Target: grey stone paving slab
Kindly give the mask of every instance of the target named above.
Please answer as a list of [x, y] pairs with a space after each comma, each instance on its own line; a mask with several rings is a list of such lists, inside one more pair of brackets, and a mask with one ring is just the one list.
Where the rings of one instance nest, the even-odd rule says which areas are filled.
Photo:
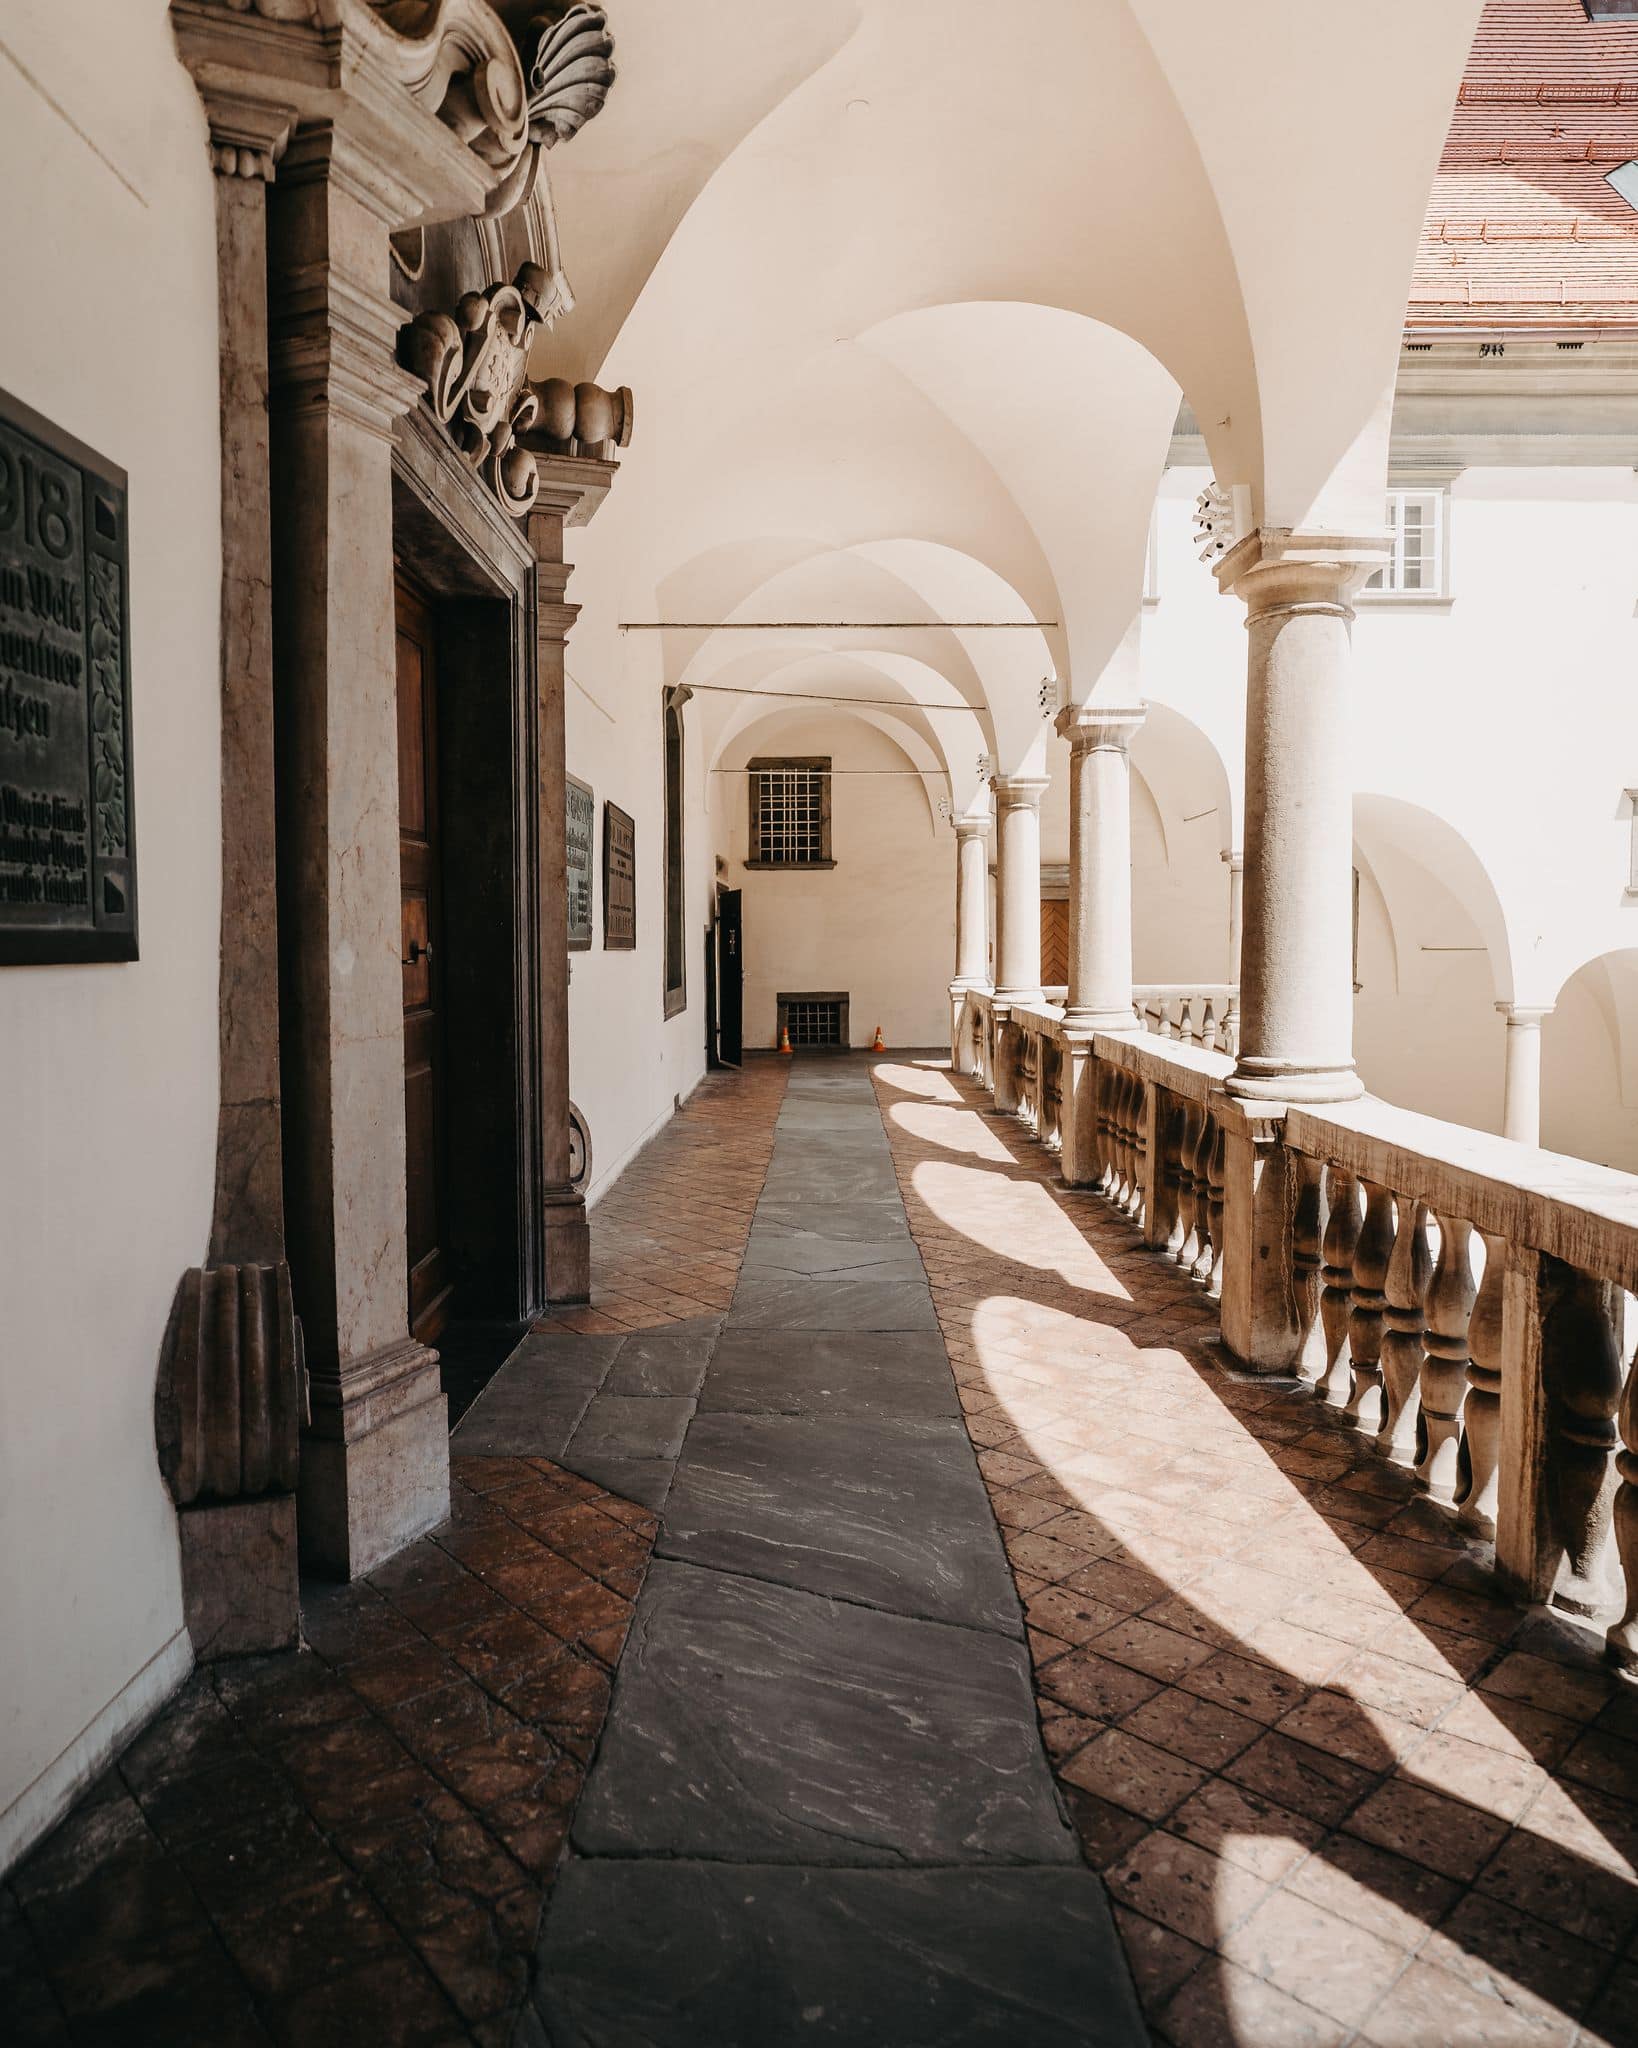
[[942, 1339], [935, 1333], [732, 1332], [723, 1336], [700, 1396], [699, 1411], [850, 1416], [957, 1416], [962, 1412]]
[[643, 1397], [600, 1392], [590, 1400], [567, 1448], [571, 1459], [600, 1458], [676, 1460], [696, 1404], [692, 1398]]
[[881, 1278], [869, 1270], [812, 1274], [757, 1270], [741, 1277], [724, 1329], [736, 1332], [747, 1328], [850, 1331], [935, 1331], [938, 1325], [925, 1275], [920, 1269], [900, 1270]]
[[664, 1508], [676, 1468], [674, 1459], [641, 1459], [597, 1454], [580, 1454], [570, 1446], [559, 1461], [568, 1469], [610, 1492], [659, 1513]]
[[890, 1154], [879, 1134], [867, 1144], [861, 1139], [848, 1150], [833, 1145], [824, 1155], [812, 1155], [803, 1141], [776, 1151], [764, 1182], [764, 1199], [798, 1198], [809, 1201], [844, 1201], [864, 1197], [897, 1199], [897, 1183]]
[[557, 1373], [528, 1363], [507, 1362], [467, 1412], [450, 1439], [453, 1455], [535, 1456], [560, 1460], [595, 1393], [596, 1381], [579, 1372]]
[[879, 1136], [882, 1128], [879, 1113], [873, 1100], [856, 1101], [843, 1095], [793, 1097], [788, 1094], [777, 1123], [780, 1134], [795, 1132], [811, 1135], [858, 1131], [867, 1131]]
[[902, 1269], [919, 1275], [924, 1271], [919, 1251], [911, 1239], [896, 1237], [880, 1242], [829, 1237], [815, 1232], [801, 1234], [753, 1231], [740, 1268], [742, 1277], [774, 1270], [807, 1273]]
[[604, 1381], [602, 1391], [608, 1394], [671, 1397], [696, 1395], [723, 1323], [715, 1316], [634, 1333], [625, 1340]]
[[523, 1337], [506, 1359], [506, 1368], [534, 1368], [548, 1370], [565, 1380], [573, 1380], [597, 1386], [628, 1339], [625, 1335], [531, 1332]]
[[658, 1552], [675, 1559], [914, 1616], [1023, 1636], [1019, 1603], [964, 1425], [954, 1418], [763, 1416], [719, 1413], [699, 1416], [692, 1426], [671, 1492]]
[[765, 1193], [757, 1210], [750, 1241], [753, 1246], [777, 1236], [815, 1237], [864, 1242], [912, 1242], [901, 1201], [896, 1188], [890, 1193], [867, 1198], [854, 1195], [816, 1203], [797, 1193]]
[[540, 1999], [555, 2048], [785, 2048], [785, 2044], [851, 2044], [851, 2048], [1140, 2048], [1147, 2038], [1100, 1883], [1088, 1870], [804, 1870], [774, 1865], [589, 1861], [575, 1858], [557, 1880]]
[[1057, 1805], [1038, 1732], [1027, 1655], [1021, 1643], [991, 1632], [911, 1619], [660, 1559], [649, 1572], [621, 1664], [612, 1711], [573, 1828], [580, 1852], [853, 1865], [1079, 1863], [1079, 1851]]

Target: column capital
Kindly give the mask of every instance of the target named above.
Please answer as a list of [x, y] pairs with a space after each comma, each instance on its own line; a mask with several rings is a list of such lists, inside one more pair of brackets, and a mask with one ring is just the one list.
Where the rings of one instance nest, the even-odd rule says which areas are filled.
[[204, 80], [197, 83], [208, 118], [211, 166], [219, 177], [252, 181], [271, 182], [298, 118], [294, 107], [222, 90]]
[[1505, 1001], [1496, 1001], [1495, 1010], [1503, 1016], [1510, 1028], [1538, 1029], [1545, 1017], [1554, 1013], [1556, 1005], [1528, 1005]]
[[1243, 851], [1233, 850], [1225, 850], [1220, 853], [1220, 859], [1230, 870], [1234, 874], [1242, 874], [1244, 869], [1244, 856]]
[[978, 839], [987, 836], [992, 826], [991, 817], [987, 814], [976, 817], [970, 816], [958, 818], [953, 821], [953, 828], [958, 841]]
[[996, 797], [998, 809], [1012, 809], [1026, 807], [1034, 810], [1039, 808], [1043, 795], [1050, 786], [1050, 778], [1043, 776], [1011, 775], [993, 775], [988, 785]]
[[1069, 743], [1073, 752], [1109, 749], [1125, 752], [1147, 713], [1144, 705], [1119, 705], [1090, 702], [1082, 705], [1068, 704], [1060, 710], [1054, 722], [1056, 732]]
[[1391, 539], [1384, 529], [1351, 534], [1258, 528], [1237, 542], [1212, 566], [1221, 591], [1238, 596], [1247, 604], [1248, 622], [1284, 612], [1326, 610], [1351, 618], [1350, 597], [1373, 572], [1386, 566], [1391, 558]]

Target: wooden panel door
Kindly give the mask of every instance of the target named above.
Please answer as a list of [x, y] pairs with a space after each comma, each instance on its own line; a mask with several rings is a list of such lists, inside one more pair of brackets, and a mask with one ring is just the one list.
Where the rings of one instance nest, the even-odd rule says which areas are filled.
[[1054, 987], [1068, 984], [1068, 903], [1063, 900], [1042, 900], [1040, 907], [1041, 954], [1041, 975], [1043, 987]]
[[436, 739], [436, 668], [431, 614], [425, 600], [400, 576], [397, 588], [397, 697], [407, 1196], [407, 1236], [410, 1328], [417, 1339], [432, 1341], [448, 1316], [452, 1286], [444, 1231], [445, 1215], [441, 901]]

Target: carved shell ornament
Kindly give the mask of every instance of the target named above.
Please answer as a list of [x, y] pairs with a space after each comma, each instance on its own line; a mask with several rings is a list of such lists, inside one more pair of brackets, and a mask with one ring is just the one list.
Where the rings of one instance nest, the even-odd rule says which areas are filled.
[[538, 39], [527, 77], [528, 124], [531, 141], [547, 149], [571, 138], [601, 110], [617, 75], [612, 60], [614, 44], [602, 6], [575, 3], [558, 19], [543, 17], [533, 24]]

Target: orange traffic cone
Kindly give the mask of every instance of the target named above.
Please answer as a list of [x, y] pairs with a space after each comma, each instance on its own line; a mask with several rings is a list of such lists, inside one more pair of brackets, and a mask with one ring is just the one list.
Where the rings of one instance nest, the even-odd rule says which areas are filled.
[[881, 1027], [878, 1023], [876, 1027], [873, 1042], [871, 1049], [873, 1053], [880, 1053], [885, 1051], [885, 1047]]
[[779, 1054], [786, 1056], [792, 1055], [792, 1048], [789, 1035], [788, 1026], [781, 1026], [780, 1035], [777, 1050]]

